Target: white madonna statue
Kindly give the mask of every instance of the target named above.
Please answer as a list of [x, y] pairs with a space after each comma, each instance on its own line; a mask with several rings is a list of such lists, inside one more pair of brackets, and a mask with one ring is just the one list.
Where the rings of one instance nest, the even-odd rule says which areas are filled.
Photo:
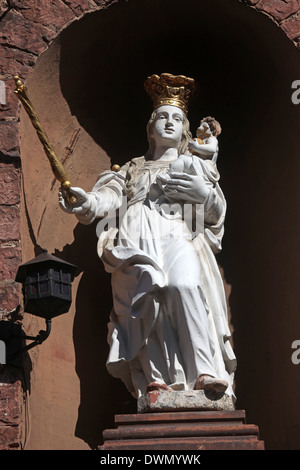
[[[154, 110], [147, 126], [149, 149], [146, 155], [131, 160], [117, 171], [106, 171], [101, 174], [91, 192], [72, 187], [71, 191], [77, 198], [76, 205], [69, 205], [65, 192], [60, 189], [60, 206], [64, 211], [74, 214], [82, 224], [90, 224], [110, 211], [119, 209], [126, 196], [127, 206], [126, 211], [117, 228], [101, 232], [98, 244], [98, 253], [112, 279], [113, 305], [108, 326], [108, 340], [110, 347], [107, 368], [110, 374], [122, 380], [134, 397], [138, 398], [152, 390], [180, 391], [193, 390], [211, 390], [235, 397], [232, 389], [236, 360], [231, 346], [224, 289], [215, 256], [221, 249], [226, 203], [218, 182], [219, 174], [216, 167], [217, 143], [216, 121], [212, 118], [203, 119], [198, 131], [202, 133], [202, 140], [192, 140], [187, 117], [187, 107], [194, 90], [194, 79], [162, 73], [161, 77], [153, 75], [146, 80], [145, 87], [153, 100]], [[203, 228], [195, 233], [184, 218], [182, 208], [190, 206], [195, 209], [193, 213], [203, 215]]]

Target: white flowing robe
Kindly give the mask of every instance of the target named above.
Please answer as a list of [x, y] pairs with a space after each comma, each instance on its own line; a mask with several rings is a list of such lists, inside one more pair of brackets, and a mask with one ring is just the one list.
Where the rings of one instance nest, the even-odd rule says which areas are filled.
[[142, 156], [124, 165], [119, 172], [106, 171], [100, 175], [96, 184], [89, 194], [91, 207], [87, 213], [78, 217], [80, 222], [87, 224], [121, 207], [125, 195], [127, 199], [127, 205], [117, 227], [99, 233], [98, 253], [104, 264], [106, 271], [112, 274], [113, 305], [108, 326], [108, 339], [110, 350], [107, 365], [108, 372], [123, 381], [128, 389], [136, 398], [145, 393], [147, 385], [152, 382], [164, 383], [176, 390], [192, 390], [196, 380], [203, 373], [226, 380], [229, 384], [226, 394], [234, 396], [232, 389], [236, 361], [230, 342], [226, 302], [223, 283], [214, 254], [220, 251], [223, 233], [226, 202], [218, 183], [219, 175], [215, 167], [197, 157], [192, 157], [192, 172], [204, 175], [210, 192], [205, 202], [197, 207], [204, 216], [204, 228], [195, 235], [182, 217], [182, 210], [170, 212], [170, 203], [164, 195], [158, 176], [166, 174], [172, 162], [146, 160]]

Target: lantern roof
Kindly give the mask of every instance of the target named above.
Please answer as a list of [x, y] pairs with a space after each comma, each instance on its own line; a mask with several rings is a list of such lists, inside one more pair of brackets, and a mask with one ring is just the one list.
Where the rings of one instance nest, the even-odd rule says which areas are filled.
[[47, 266], [51, 267], [51, 265], [61, 268], [65, 266], [71, 274], [73, 279], [78, 267], [57, 257], [48, 253], [47, 250], [44, 249], [42, 253], [31, 260], [19, 266], [16, 276], [15, 281], [22, 283], [28, 271], [32, 272], [35, 268], [36, 270], [38, 266], [44, 267], [48, 267]]

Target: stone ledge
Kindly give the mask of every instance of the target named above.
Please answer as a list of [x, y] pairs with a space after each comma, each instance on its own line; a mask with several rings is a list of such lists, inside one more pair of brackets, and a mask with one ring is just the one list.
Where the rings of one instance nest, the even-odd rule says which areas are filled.
[[173, 392], [163, 391], [152, 391], [138, 398], [137, 403], [137, 409], [138, 413], [164, 411], [170, 411], [174, 410], [178, 411], [183, 410], [212, 410], [216, 411], [227, 410], [235, 410], [234, 403], [232, 397], [222, 393], [208, 392], [204, 392], [203, 390], [195, 391], [171, 391]]
[[166, 450], [184, 451], [197, 450], [264, 450], [264, 442], [259, 439], [259, 426], [246, 424], [245, 410], [215, 411], [185, 411], [175, 411], [171, 412], [156, 412], [119, 415], [115, 415], [115, 428], [103, 430], [103, 445], [97, 448], [101, 451], [114, 450], [114, 451], [149, 450], [155, 451]]

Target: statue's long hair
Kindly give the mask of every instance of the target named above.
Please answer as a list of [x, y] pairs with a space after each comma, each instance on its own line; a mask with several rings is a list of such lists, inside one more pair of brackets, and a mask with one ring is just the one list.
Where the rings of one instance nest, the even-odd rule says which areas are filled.
[[[183, 112], [183, 118], [182, 139], [178, 151], [178, 155], [184, 155], [187, 150], [189, 141], [192, 140], [192, 135], [190, 131], [190, 125], [189, 121], [185, 112]], [[152, 132], [152, 128], [154, 124], [156, 117], [157, 112], [158, 111], [154, 110], [151, 115], [146, 128], [149, 146], [148, 150], [145, 156], [145, 158], [149, 160], [153, 158], [155, 149], [155, 141], [151, 136]]]

